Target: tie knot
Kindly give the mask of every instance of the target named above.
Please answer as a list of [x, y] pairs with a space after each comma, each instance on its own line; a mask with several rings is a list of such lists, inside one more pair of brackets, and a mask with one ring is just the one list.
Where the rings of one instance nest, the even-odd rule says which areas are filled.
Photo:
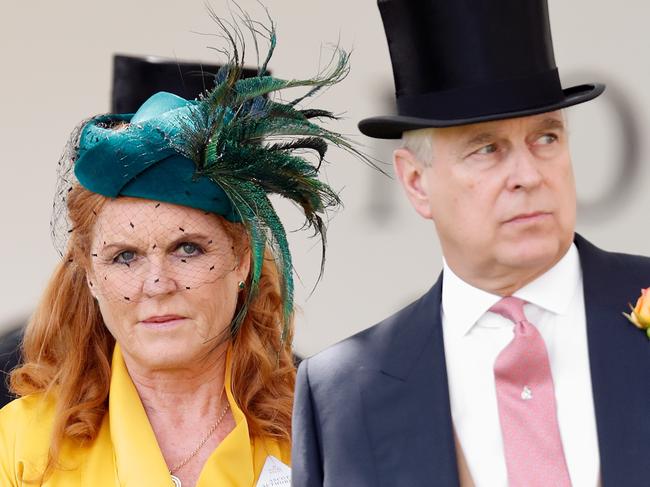
[[489, 311], [499, 314], [510, 320], [516, 324], [527, 319], [526, 318], [523, 308], [525, 301], [521, 299], [511, 296], [503, 298], [489, 309]]

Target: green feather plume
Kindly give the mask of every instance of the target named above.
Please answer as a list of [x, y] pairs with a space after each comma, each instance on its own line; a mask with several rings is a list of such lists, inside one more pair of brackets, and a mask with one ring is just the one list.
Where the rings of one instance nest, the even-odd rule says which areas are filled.
[[[227, 22], [211, 12], [229, 46], [228, 50], [220, 50], [228, 55], [228, 62], [216, 74], [214, 88], [199, 98], [177, 144], [180, 152], [196, 162], [197, 176], [206, 176], [225, 191], [251, 237], [251, 271], [249, 292], [244, 305], [233, 322], [232, 333], [236, 333], [257, 290], [266, 247], [272, 249], [281, 277], [281, 291], [284, 304], [283, 341], [286, 337], [293, 310], [293, 267], [285, 230], [269, 199], [269, 194], [277, 194], [294, 202], [305, 213], [305, 226], [312, 229], [322, 242], [321, 277], [325, 260], [326, 226], [322, 216], [328, 211], [342, 204], [336, 192], [318, 177], [329, 143], [340, 147], [374, 166], [373, 162], [342, 135], [319, 125], [316, 120], [337, 119], [330, 111], [315, 108], [299, 109], [298, 105], [323, 89], [337, 83], [346, 77], [349, 71], [349, 54], [337, 47], [328, 66], [313, 78], [301, 80], [284, 80], [267, 75], [267, 67], [277, 43], [275, 25], [269, 17], [269, 27], [253, 20], [239, 9], [239, 22]], [[246, 30], [252, 39], [259, 60], [259, 37], [266, 39], [268, 48], [264, 61], [259, 64], [258, 75], [251, 78], [241, 78], [244, 64]], [[289, 88], [305, 88], [308, 92], [286, 103], [276, 100], [274, 95]], [[305, 150], [313, 153], [315, 162], [303, 156]]]

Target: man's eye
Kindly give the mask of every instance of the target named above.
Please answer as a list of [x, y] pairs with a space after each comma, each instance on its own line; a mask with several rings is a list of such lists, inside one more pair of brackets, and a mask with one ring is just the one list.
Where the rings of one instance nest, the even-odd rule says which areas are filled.
[[496, 144], [491, 144], [484, 146], [476, 151], [475, 150], [475, 154], [486, 155], [491, 154], [497, 152], [497, 148]]
[[558, 137], [554, 134], [543, 134], [538, 140], [539, 143], [547, 145], [547, 144], [551, 144], [558, 140]]
[[203, 253], [201, 247], [196, 244], [189, 242], [184, 242], [179, 245], [178, 250], [185, 256], [192, 256], [199, 255]]
[[130, 264], [135, 258], [135, 252], [131, 251], [124, 251], [120, 253], [112, 260], [116, 263], [125, 264]]

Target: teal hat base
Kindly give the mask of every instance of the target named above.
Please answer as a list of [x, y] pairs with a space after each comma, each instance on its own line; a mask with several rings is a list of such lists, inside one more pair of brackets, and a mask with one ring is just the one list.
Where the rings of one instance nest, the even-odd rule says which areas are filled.
[[184, 206], [217, 214], [232, 222], [240, 222], [241, 218], [234, 210], [231, 203], [222, 189], [209, 179], [195, 176], [195, 164], [190, 160], [181, 156], [173, 155], [153, 165], [135, 177], [121, 189], [120, 195], [141, 198]]
[[75, 174], [80, 184], [88, 190], [109, 197], [129, 196], [176, 204], [218, 214], [230, 221], [240, 222], [241, 218], [221, 187], [206, 177], [200, 176], [193, 161], [179, 154], [174, 145], [175, 138], [181, 136], [185, 124], [190, 123], [192, 108], [196, 102], [186, 100], [171, 93], [159, 92], [150, 97], [134, 115], [111, 115], [99, 116], [87, 123], [82, 132], [79, 144], [78, 158], [75, 164]]

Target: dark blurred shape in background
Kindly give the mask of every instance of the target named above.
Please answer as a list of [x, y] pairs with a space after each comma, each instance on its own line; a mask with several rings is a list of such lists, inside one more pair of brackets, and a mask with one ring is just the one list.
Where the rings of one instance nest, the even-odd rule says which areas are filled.
[[13, 396], [9, 393], [7, 381], [8, 377], [8, 373], [16, 367], [20, 361], [20, 351], [19, 349], [23, 334], [23, 324], [10, 327], [8, 332], [0, 337], [0, 408], [13, 399]]
[[[151, 56], [142, 57], [123, 55], [115, 55], [113, 59], [113, 79], [111, 113], [133, 113], [153, 94], [160, 91], [164, 91], [172, 93], [187, 99], [193, 99], [212, 86], [214, 77], [220, 67], [219, 65], [180, 61]], [[250, 77], [258, 74], [256, 69], [244, 68], [243, 77]]]

